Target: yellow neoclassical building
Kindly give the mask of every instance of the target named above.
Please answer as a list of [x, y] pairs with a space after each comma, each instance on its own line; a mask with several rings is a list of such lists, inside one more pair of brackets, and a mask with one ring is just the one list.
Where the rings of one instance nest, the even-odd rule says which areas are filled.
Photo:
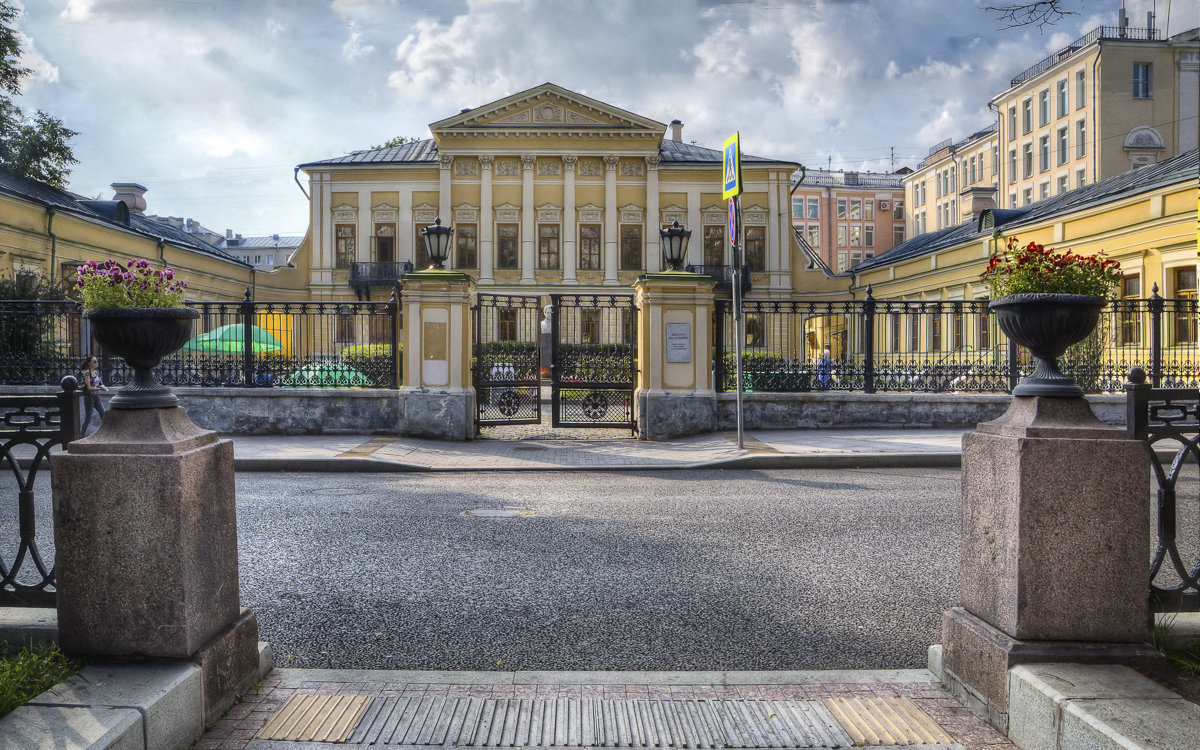
[[[675, 222], [692, 231], [686, 263], [719, 277], [727, 275], [732, 265], [728, 247], [727, 206], [720, 193], [721, 152], [684, 141], [680, 121], [665, 124], [549, 83], [431, 123], [431, 139], [301, 164], [297, 169], [307, 174], [312, 213], [309, 234], [300, 254], [313, 299], [385, 299], [409, 262], [419, 269], [428, 265], [420, 233], [437, 219], [454, 227], [454, 246], [446, 267], [471, 275], [482, 289], [514, 294], [627, 290], [639, 275], [664, 269], [659, 231]], [[809, 262], [790, 228], [791, 177], [798, 163], [743, 154], [745, 256], [755, 297], [784, 298], [806, 288], [838, 288]]]

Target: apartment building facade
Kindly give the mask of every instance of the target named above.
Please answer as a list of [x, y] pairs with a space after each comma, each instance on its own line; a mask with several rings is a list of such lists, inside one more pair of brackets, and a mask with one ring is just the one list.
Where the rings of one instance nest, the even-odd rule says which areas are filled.
[[910, 173], [903, 178], [903, 187], [908, 209], [906, 216], [906, 233], [911, 237], [953, 226], [986, 208], [995, 206], [994, 197], [998, 188], [999, 152], [996, 126], [992, 125], [971, 135], [957, 143], [948, 139], [931, 148], [927, 157]]
[[809, 170], [794, 175], [795, 185], [791, 198], [792, 224], [799, 239], [834, 272], [841, 273], [865, 260], [887, 251], [905, 240], [904, 195], [900, 174], [828, 170]]

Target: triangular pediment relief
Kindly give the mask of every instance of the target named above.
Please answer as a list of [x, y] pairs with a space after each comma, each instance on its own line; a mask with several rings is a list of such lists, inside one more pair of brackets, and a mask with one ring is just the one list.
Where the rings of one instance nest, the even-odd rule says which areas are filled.
[[429, 125], [435, 132], [483, 129], [527, 130], [600, 129], [647, 131], [661, 134], [666, 125], [571, 91], [550, 83], [541, 85]]
[[679, 206], [675, 204], [671, 204], [660, 209], [664, 213], [677, 213], [681, 212], [686, 213], [687, 211], [686, 207]]
[[577, 206], [577, 211], [602, 211], [604, 207], [589, 203], [583, 205]]

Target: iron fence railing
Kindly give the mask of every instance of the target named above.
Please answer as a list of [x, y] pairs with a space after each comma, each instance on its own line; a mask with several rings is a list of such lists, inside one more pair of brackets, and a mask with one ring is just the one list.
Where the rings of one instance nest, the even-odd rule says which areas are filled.
[[1154, 28], [1136, 28], [1125, 26], [1100, 26], [1053, 54], [1036, 63], [1012, 79], [1010, 85], [1015, 87], [1050, 68], [1075, 52], [1100, 39], [1151, 41], [1159, 39], [1159, 31]]
[[[382, 302], [267, 302], [251, 300], [248, 295], [242, 302], [193, 302], [188, 305], [201, 312], [191, 341], [155, 368], [158, 379], [168, 386], [327, 388], [356, 387], [396, 388], [400, 381], [401, 320], [398, 301]], [[89, 325], [77, 303], [70, 301], [0, 301], [0, 384], [49, 385], [79, 371], [82, 357], [94, 353], [99, 357], [101, 375], [108, 385], [124, 385], [132, 374], [121, 359], [107, 354], [92, 338]]]
[[[1003, 336], [985, 300], [878, 300], [868, 294], [867, 299], [848, 301], [744, 301], [743, 385], [748, 392], [780, 392], [816, 390], [879, 392], [1009, 392], [1035, 365], [1029, 353]], [[1122, 392], [1126, 375], [1133, 366], [1144, 367], [1155, 386], [1196, 387], [1200, 384], [1200, 349], [1197, 345], [1197, 303], [1195, 299], [1165, 299], [1155, 294], [1149, 299], [1114, 300], [1108, 303], [1092, 336], [1068, 350], [1060, 361], [1061, 370], [1075, 378], [1086, 392]], [[731, 303], [721, 299], [716, 304], [714, 367], [716, 389], [727, 392], [735, 390], [735, 328]]]

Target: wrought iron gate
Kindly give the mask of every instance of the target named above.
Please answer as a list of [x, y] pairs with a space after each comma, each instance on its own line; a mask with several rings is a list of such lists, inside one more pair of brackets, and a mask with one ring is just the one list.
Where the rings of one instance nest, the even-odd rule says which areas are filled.
[[541, 305], [539, 296], [511, 296], [480, 293], [477, 298], [475, 313], [473, 360], [473, 379], [476, 392], [476, 427], [509, 424], [539, 424], [541, 419], [540, 374], [540, 337]]
[[551, 404], [553, 427], [584, 427], [599, 426], [626, 427], [636, 433], [633, 399], [637, 370], [636, 356], [637, 324], [636, 306], [632, 295], [583, 294], [579, 295], [551, 295], [553, 308], [551, 334], [553, 371]]

